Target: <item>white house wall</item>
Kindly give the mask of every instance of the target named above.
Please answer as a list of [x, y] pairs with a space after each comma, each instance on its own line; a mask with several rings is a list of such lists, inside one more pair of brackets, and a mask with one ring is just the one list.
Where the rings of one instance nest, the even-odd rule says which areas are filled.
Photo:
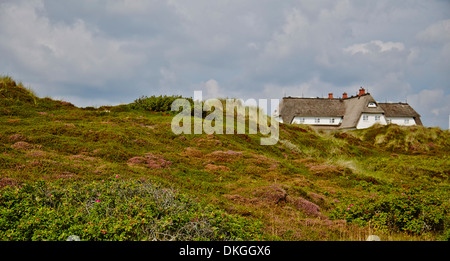
[[[361, 129], [368, 128], [377, 123], [384, 125], [386, 125], [389, 123], [395, 124], [403, 126], [408, 126], [417, 125], [413, 117], [385, 117], [384, 114], [373, 114], [363, 113], [360, 118], [357, 124], [356, 128]], [[319, 125], [317, 126], [324, 125], [334, 125], [336, 126], [342, 123], [342, 117], [294, 117], [291, 124], [296, 124]], [[278, 120], [282, 123], [281, 116]], [[319, 118], [319, 123], [315, 120]], [[330, 121], [334, 118], [334, 122]], [[378, 115], [378, 120], [376, 119]]]
[[387, 117], [387, 119], [388, 123], [400, 125], [405, 126], [409, 126], [416, 125], [416, 123], [413, 117]]
[[[385, 116], [382, 114], [368, 114], [365, 113], [361, 114], [360, 118], [356, 127], [357, 129], [361, 129], [368, 128], [377, 123], [384, 125], [387, 125], [387, 122]], [[376, 120], [377, 115], [379, 118], [379, 120]]]
[[[292, 119], [292, 124], [299, 124], [318, 125], [339, 125], [342, 121], [342, 117], [294, 117], [293, 121]], [[316, 122], [316, 119], [319, 119], [319, 122]], [[332, 122], [333, 120], [334, 118], [334, 122]], [[303, 122], [302, 120], [303, 118]]]

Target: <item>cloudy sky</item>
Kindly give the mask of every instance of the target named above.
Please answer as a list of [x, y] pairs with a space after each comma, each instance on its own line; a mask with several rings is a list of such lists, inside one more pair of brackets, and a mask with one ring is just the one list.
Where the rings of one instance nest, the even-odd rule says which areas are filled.
[[203, 90], [203, 98], [222, 97], [280, 99], [284, 96], [327, 97], [330, 91], [338, 98], [344, 91], [354, 95], [362, 85], [380, 102], [407, 102], [417, 110], [426, 126], [439, 126], [445, 129], [449, 127], [450, 101], [450, 0], [397, 0], [393, 1], [371, 0], [321, 0], [317, 1], [265, 0], [126, 0], [116, 1], [94, 0], [0, 0], [0, 74], [8, 75], [30, 87], [41, 97], [51, 97], [68, 101], [78, 106], [96, 106], [129, 103], [143, 95], [181, 95], [192, 98], [195, 90]]

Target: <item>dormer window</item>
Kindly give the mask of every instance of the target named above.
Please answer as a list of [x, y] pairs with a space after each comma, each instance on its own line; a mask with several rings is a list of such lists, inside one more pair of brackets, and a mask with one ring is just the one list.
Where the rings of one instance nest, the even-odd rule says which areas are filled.
[[376, 103], [372, 102], [369, 102], [368, 105], [368, 107], [377, 107]]

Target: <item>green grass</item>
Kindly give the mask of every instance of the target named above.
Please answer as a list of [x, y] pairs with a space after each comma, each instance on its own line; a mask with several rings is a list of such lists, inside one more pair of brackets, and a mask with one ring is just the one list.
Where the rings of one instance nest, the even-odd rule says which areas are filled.
[[[0, 77], [0, 239], [5, 240], [64, 240], [70, 235], [75, 234], [85, 240], [365, 240], [370, 233], [377, 233], [384, 240], [449, 240], [449, 208], [450, 132], [438, 128], [386, 126], [377, 126], [364, 130], [323, 132], [301, 125], [280, 125], [280, 142], [272, 146], [260, 146], [260, 135], [182, 135], [173, 134], [170, 127], [173, 113], [161, 110], [172, 97], [143, 97], [132, 104], [94, 108], [78, 108], [64, 101], [36, 97], [32, 91], [8, 77]], [[163, 198], [168, 202], [165, 209], [161, 204]], [[401, 193], [414, 197], [406, 200]], [[359, 206], [348, 211], [350, 204]]]

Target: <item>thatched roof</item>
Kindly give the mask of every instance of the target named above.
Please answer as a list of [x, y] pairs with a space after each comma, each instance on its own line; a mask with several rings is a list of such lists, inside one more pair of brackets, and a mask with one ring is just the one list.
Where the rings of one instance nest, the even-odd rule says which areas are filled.
[[379, 106], [384, 110], [385, 114], [385, 116], [390, 117], [420, 117], [420, 116], [409, 104], [405, 103], [379, 103]]
[[279, 114], [282, 118], [284, 122], [291, 122], [295, 116], [313, 117], [338, 116], [344, 116], [345, 110], [343, 100], [338, 99], [334, 99], [312, 98], [300, 98], [286, 97], [281, 101], [279, 106], [280, 110]]
[[[306, 98], [286, 97], [280, 102], [279, 109], [279, 115], [285, 123], [291, 123], [294, 117], [344, 117], [339, 128], [355, 128], [362, 113], [373, 113], [384, 114], [388, 117], [399, 116], [404, 116], [415, 117], [417, 124], [421, 124], [420, 117], [408, 104], [400, 103], [396, 104], [388, 103], [377, 103], [369, 93], [358, 96], [353, 96], [344, 99], [340, 98]], [[368, 104], [373, 102], [379, 106], [374, 107], [368, 107]]]
[[422, 125], [422, 123], [420, 119], [420, 116], [409, 104], [405, 103], [379, 103], [380, 109], [381, 107], [384, 111], [386, 117], [413, 117], [418, 125]]

